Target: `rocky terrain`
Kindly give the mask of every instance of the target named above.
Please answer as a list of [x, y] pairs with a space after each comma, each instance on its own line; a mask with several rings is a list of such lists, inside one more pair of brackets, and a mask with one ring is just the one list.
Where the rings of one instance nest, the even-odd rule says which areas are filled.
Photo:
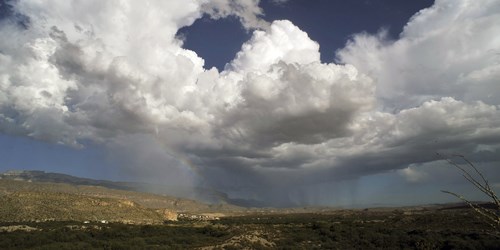
[[[20, 249], [42, 247], [49, 249], [57, 248], [84, 249], [94, 248], [137, 249], [272, 249], [280, 248], [295, 249], [349, 249], [356, 247], [364, 249], [383, 248], [436, 249], [497, 249], [500, 244], [499, 232], [480, 219], [466, 204], [449, 204], [393, 208], [348, 209], [332, 208], [291, 208], [287, 209], [265, 208], [244, 208], [222, 202], [214, 205], [192, 200], [163, 195], [133, 191], [99, 184], [115, 182], [85, 180], [65, 175], [62, 182], [59, 174], [24, 172], [11, 172], [0, 175], [0, 249]], [[485, 207], [492, 204], [481, 204]]]
[[73, 176], [59, 173], [52, 173], [34, 170], [12, 170], [4, 173], [0, 173], [0, 179], [9, 180], [19, 180], [31, 182], [65, 183], [77, 186], [78, 185], [103, 187], [116, 190], [135, 191], [145, 193], [152, 193], [167, 196], [177, 197], [211, 203], [222, 203], [227, 202], [231, 203], [226, 194], [215, 190], [199, 188], [176, 186], [170, 186], [166, 184], [156, 184], [136, 182], [121, 182], [105, 180], [98, 180]]
[[40, 192], [33, 191], [29, 192], [22, 191], [0, 196], [0, 221], [11, 222], [38, 221], [48, 221], [52, 220], [67, 221], [98, 221], [131, 223], [150, 224], [158, 224], [167, 219], [159, 212], [145, 207], [126, 199], [101, 198], [76, 194]]
[[[208, 219], [230, 215], [254, 215], [277, 214], [318, 213], [329, 213], [338, 210], [338, 208], [327, 207], [271, 208], [259, 208], [241, 207], [229, 204], [223, 201], [215, 204], [204, 203], [199, 201], [165, 195], [127, 190], [132, 186], [137, 184], [106, 181], [81, 178], [55, 173], [46, 173], [42, 171], [10, 171], [0, 175], [0, 221], [37, 221], [56, 220], [60, 221], [69, 220], [105, 220], [141, 224], [161, 223], [165, 220], [188, 219]], [[424, 206], [417, 207], [399, 208], [413, 211], [427, 208]], [[433, 205], [429, 207], [437, 209], [447, 205]], [[377, 210], [393, 210], [390, 208], [380, 208]]]
[[[0, 175], [0, 222], [39, 221], [48, 221], [52, 220], [63, 221], [104, 221], [140, 224], [157, 224], [162, 223], [166, 220], [177, 220], [178, 214], [195, 218], [211, 219], [215, 217], [223, 216], [227, 213], [242, 212], [243, 208], [223, 203], [215, 205], [176, 197], [104, 187], [99, 185], [83, 185], [81, 181], [70, 183], [68, 176], [62, 175], [66, 178], [65, 182], [46, 182], [42, 180], [51, 180], [46, 177], [40, 178], [40, 171], [35, 171], [36, 175], [33, 179], [32, 171], [10, 173]], [[90, 181], [84, 182], [90, 184], [98, 184], [105, 181], [98, 181], [94, 182]], [[48, 174], [53, 176], [58, 174]]]

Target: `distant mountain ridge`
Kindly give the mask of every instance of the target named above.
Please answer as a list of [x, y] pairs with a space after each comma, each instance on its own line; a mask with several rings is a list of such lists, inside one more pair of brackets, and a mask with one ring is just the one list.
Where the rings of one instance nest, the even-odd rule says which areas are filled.
[[133, 190], [132, 186], [127, 188], [126, 183], [116, 182], [104, 180], [98, 180], [86, 178], [77, 177], [65, 174], [57, 173], [53, 173], [37, 170], [10, 170], [0, 174], [0, 179], [22, 180], [25, 181], [46, 182], [63, 183], [77, 185], [84, 185], [99, 186], [116, 189], [127, 190]]
[[152, 184], [137, 182], [118, 182], [106, 180], [98, 180], [87, 178], [78, 177], [70, 175], [58, 173], [53, 173], [37, 170], [10, 170], [0, 174], [0, 179], [15, 180], [19, 180], [31, 182], [40, 182], [63, 183], [74, 185], [82, 185], [106, 187], [106, 188], [130, 191], [143, 192], [172, 196], [182, 198], [198, 200], [198, 201], [217, 204], [222, 203], [227, 203], [228, 199], [226, 194], [219, 191], [200, 188], [195, 188], [163, 185], [157, 184]]

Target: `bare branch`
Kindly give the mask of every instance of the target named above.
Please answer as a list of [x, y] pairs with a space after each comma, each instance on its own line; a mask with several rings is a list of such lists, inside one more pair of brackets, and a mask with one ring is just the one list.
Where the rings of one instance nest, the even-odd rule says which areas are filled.
[[[474, 204], [466, 199], [466, 198], [462, 196], [452, 192], [444, 190], [442, 190], [442, 192], [450, 194], [458, 198], [463, 201], [469, 206], [477, 212], [490, 220], [495, 222], [496, 224], [500, 224], [500, 221], [496, 213], [491, 210], [490, 210]], [[488, 224], [492, 225], [494, 224], [489, 223]]]
[[462, 167], [457, 163], [450, 159], [446, 159], [447, 162], [452, 165], [459, 169], [463, 174], [463, 175], [467, 180], [473, 184], [484, 193], [488, 193], [488, 188], [476, 180], [473, 176], [471, 176], [469, 172]]
[[[500, 233], [500, 200], [494, 191], [489, 184], [488, 180], [485, 177], [477, 167], [463, 155], [451, 155], [454, 157], [458, 157], [462, 159], [466, 164], [466, 166], [470, 167], [475, 175], [479, 177], [479, 178], [474, 177], [469, 170], [462, 166], [456, 162], [448, 158], [443, 158], [451, 165], [455, 167], [461, 171], [463, 176], [466, 180], [472, 184], [480, 191], [489, 197], [493, 200], [492, 204], [496, 205], [496, 209], [489, 209], [479, 205], [473, 203], [468, 200], [463, 196], [449, 191], [442, 190], [442, 192], [452, 195], [463, 201], [477, 213], [487, 220], [485, 222], [491, 226], [495, 229], [497, 234]], [[437, 155], [443, 157], [439, 153]]]

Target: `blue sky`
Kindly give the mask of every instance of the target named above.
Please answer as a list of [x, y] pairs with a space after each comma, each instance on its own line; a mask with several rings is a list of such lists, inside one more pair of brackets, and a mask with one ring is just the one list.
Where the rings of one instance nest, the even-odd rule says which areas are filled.
[[500, 187], [499, 155], [500, 143], [500, 90], [496, 80], [500, 74], [499, 62], [500, 4], [492, 0], [470, 1], [466, 0], [412, 1], [381, 0], [361, 1], [291, 0], [287, 1], [225, 0], [203, 1], [154, 1], [119, 3], [92, 1], [21, 1], [2, 1], [0, 8], [0, 33], [5, 38], [0, 43], [0, 170], [35, 169], [100, 179], [131, 180], [219, 190], [234, 198], [258, 200], [275, 206], [330, 205], [355, 206], [416, 204], [454, 201], [438, 190], [445, 189], [460, 191], [475, 199], [484, 199], [462, 180], [458, 172], [434, 153], [463, 154], [481, 166], [495, 187]]
[[[268, 21], [279, 20], [290, 20], [295, 24], [308, 33], [309, 37], [320, 44], [321, 58], [322, 62], [333, 62], [335, 58], [335, 51], [344, 47], [348, 39], [354, 34], [363, 32], [376, 33], [382, 29], [387, 29], [391, 38], [396, 39], [411, 16], [420, 10], [432, 6], [433, 0], [404, 1], [390, 0], [375, 0], [371, 1], [359, 0], [350, 1], [328, 0], [316, 0], [312, 1], [300, 0], [291, 1], [281, 4], [277, 4], [272, 1], [267, 0], [260, 3], [264, 11], [263, 19]], [[213, 66], [220, 70], [224, 69], [225, 64], [231, 61], [240, 49], [242, 44], [250, 38], [251, 33], [246, 31], [239, 23], [238, 19], [234, 17], [218, 20], [214, 20], [206, 16], [196, 21], [192, 26], [182, 28], [179, 32], [186, 38], [184, 47], [195, 51], [206, 60], [205, 67], [209, 68]]]

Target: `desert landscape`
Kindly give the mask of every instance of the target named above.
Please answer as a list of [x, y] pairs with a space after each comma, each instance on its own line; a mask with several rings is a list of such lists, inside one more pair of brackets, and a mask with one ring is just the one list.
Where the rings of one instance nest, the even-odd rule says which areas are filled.
[[97, 0], [0, 0], [0, 250], [7, 249], [444, 249], [500, 249], [500, 133], [500, 0]]
[[[54, 177], [51, 173], [20, 171], [0, 174], [0, 249], [82, 249], [97, 248], [120, 249], [308, 249], [371, 249], [376, 248], [393, 249], [496, 249], [500, 244], [499, 233], [465, 203], [446, 204], [405, 207], [387, 207], [356, 209], [348, 209], [328, 207], [282, 208], [256, 208], [242, 207], [229, 204], [207, 204], [191, 200], [155, 194], [109, 188], [101, 186], [79, 185], [85, 179], [64, 175], [64, 179], [58, 178], [59, 183], [46, 181]], [[46, 179], [42, 183], [36, 179]], [[488, 207], [488, 202], [480, 205]]]

